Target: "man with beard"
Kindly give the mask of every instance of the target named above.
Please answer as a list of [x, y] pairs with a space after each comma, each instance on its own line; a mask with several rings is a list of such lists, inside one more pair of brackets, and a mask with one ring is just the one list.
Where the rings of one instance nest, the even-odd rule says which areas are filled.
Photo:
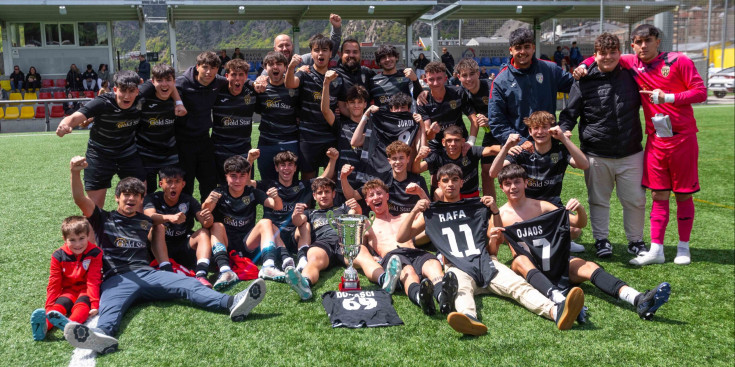
[[[344, 85], [344, 90], [347, 91], [354, 85], [359, 85], [365, 87], [368, 81], [375, 76], [375, 72], [371, 69], [361, 65], [361, 51], [359, 42], [355, 38], [349, 37], [343, 41], [341, 49], [341, 56], [340, 63], [333, 69], [338, 75], [342, 77]], [[349, 115], [349, 111], [347, 105], [347, 100], [345, 95], [338, 96], [341, 115]], [[367, 101], [371, 100], [368, 97]]]
[[[273, 50], [282, 53], [290, 63], [293, 55], [293, 44], [290, 36], [286, 34], [278, 34], [274, 40]], [[331, 50], [333, 51], [340, 45], [341, 41], [342, 32], [341, 28], [342, 24], [342, 20], [340, 16], [336, 14], [330, 14], [329, 20], [332, 27], [330, 35], [330, 39], [332, 43], [332, 47]], [[301, 55], [300, 54], [301, 60], [298, 66], [306, 65], [308, 66], [314, 64], [314, 60], [309, 52]], [[267, 76], [265, 69], [261, 74], [261, 76]], [[330, 59], [333, 57], [333, 53], [329, 58]]]

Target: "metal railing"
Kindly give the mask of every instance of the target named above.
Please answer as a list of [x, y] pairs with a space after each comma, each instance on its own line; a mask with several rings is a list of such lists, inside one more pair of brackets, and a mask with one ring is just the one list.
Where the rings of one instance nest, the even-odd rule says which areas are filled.
[[[87, 102], [92, 100], [92, 98], [83, 97], [85, 98], [76, 98], [54, 99], [44, 99], [22, 100], [0, 100], [0, 106], [9, 105], [30, 105], [43, 104], [45, 112], [45, 121], [46, 127], [45, 131], [50, 131], [50, 109], [49, 104], [63, 104], [67, 102]], [[34, 119], [35, 117], [35, 106], [34, 108]], [[17, 119], [20, 120], [20, 117]], [[1, 125], [0, 128], [1, 131]]]

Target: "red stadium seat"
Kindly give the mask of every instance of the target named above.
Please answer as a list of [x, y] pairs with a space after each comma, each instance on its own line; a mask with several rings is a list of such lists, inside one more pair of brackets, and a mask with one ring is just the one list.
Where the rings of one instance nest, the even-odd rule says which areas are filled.
[[66, 88], [66, 80], [64, 79], [56, 79], [54, 82], [56, 87]]
[[78, 91], [72, 91], [70, 92], [73, 98], [80, 98], [80, 92]]
[[40, 100], [41, 99], [50, 99], [52, 98], [52, 94], [48, 92], [40, 92], [38, 96]]
[[95, 96], [95, 95], [94, 91], [86, 90], [84, 91], [83, 92], [84, 96], [88, 98], [94, 98]]
[[371, 63], [371, 61], [369, 60], [361, 60], [361, 65], [366, 67], [370, 67]]
[[55, 86], [54, 85], [54, 80], [50, 79], [42, 79], [41, 84], [43, 88], [47, 88]]
[[35, 118], [45, 118], [45, 106], [41, 105], [39, 106], [37, 106], [35, 112]]
[[63, 99], [67, 98], [67, 95], [63, 92], [54, 92], [53, 95], [53, 99]]
[[64, 110], [62, 105], [51, 105], [50, 117], [58, 118], [60, 117], [64, 117]]

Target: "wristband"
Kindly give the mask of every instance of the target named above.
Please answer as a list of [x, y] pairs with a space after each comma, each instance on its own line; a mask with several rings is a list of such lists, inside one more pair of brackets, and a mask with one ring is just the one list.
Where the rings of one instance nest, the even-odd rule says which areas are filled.
[[177, 106], [185, 104], [180, 100], [177, 101], [175, 101], [175, 105]]
[[674, 103], [675, 99], [675, 94], [670, 94], [666, 93], [668, 94], [664, 94], [664, 97], [665, 103]]
[[491, 210], [491, 214], [494, 216], [496, 216], [500, 214], [499, 210], [498, 212], [492, 212]]
[[475, 145], [476, 137], [474, 136], [470, 136], [467, 141], [469, 144], [474, 146]]

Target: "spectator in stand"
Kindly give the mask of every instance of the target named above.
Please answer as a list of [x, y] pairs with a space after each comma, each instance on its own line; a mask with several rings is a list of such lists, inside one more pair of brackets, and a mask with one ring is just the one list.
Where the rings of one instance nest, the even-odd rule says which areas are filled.
[[218, 74], [223, 75], [224, 75], [224, 68], [226, 63], [231, 60], [227, 55], [226, 50], [227, 49], [222, 49], [219, 57], [220, 61], [221, 61], [219, 71], [218, 69]]
[[569, 55], [572, 68], [576, 68], [581, 62], [583, 60], [582, 55], [578, 47], [577, 48], [577, 43], [578, 42], [574, 41], [571, 48], [570, 49], [570, 55]]
[[24, 78], [24, 74], [20, 69], [19, 65], [15, 65], [13, 73], [9, 76], [11, 85], [11, 90], [14, 91], [19, 91], [23, 88]]
[[101, 86], [97, 94], [98, 96], [106, 93], [110, 93], [111, 91], [109, 88], [109, 81], [107, 80], [103, 80], [101, 84]]
[[146, 59], [146, 55], [142, 54], [138, 56], [140, 61], [137, 69], [136, 67], [136, 71], [141, 79], [143, 79], [144, 82], [150, 79], [151, 66], [150, 65]]
[[452, 76], [448, 81], [448, 84], [454, 86], [460, 86], [461, 84], [461, 82], [459, 78], [459, 73], [455, 71]]
[[554, 59], [553, 61], [559, 66], [563, 65], [562, 64], [562, 60], [564, 59], [564, 55], [562, 51], [561, 46], [557, 46], [556, 50], [553, 55]]
[[488, 79], [490, 78], [485, 67], [482, 67], [480, 70], [479, 79]]
[[[69, 116], [73, 114], [75, 112], [81, 107], [81, 103], [76, 101], [67, 101], [69, 102], [65, 102], [63, 106], [64, 110], [65, 116]], [[67, 92], [67, 98], [71, 99], [74, 98], [71, 92]]]
[[570, 68], [568, 60], [568, 57], [564, 57], [562, 60], [561, 65], [560, 65], [562, 69], [566, 71], [566, 72], [570, 72]]
[[25, 80], [26, 90], [33, 90], [41, 87], [41, 75], [39, 74], [34, 66], [31, 66], [26, 76]]
[[73, 91], [77, 91], [82, 90], [82, 76], [75, 64], [71, 64], [70, 69], [66, 77], [66, 86], [67, 90]]
[[427, 59], [423, 53], [420, 53], [417, 59], [413, 61], [413, 64], [416, 70], [416, 75], [420, 78], [422, 78], [425, 73], [424, 69], [427, 64], [429, 63], [429, 60]]
[[98, 76], [97, 82], [97, 86], [101, 88], [103, 81], [107, 81], [109, 87], [109, 83], [111, 80], [111, 76], [109, 72], [109, 69], [107, 64], [100, 64], [98, 68], [97, 74]]
[[89, 63], [86, 70], [82, 75], [82, 84], [84, 91], [89, 90], [93, 91], [97, 89], [97, 84], [98, 74], [93, 70], [93, 66]]
[[455, 63], [453, 56], [448, 51], [446, 47], [445, 46], [442, 50], [441, 61], [445, 66], [446, 68], [448, 77], [452, 77], [451, 73], [452, 73], [454, 69]]
[[239, 48], [235, 48], [235, 50], [231, 58], [232, 59], [240, 59], [244, 60], [244, 56], [241, 52]]

